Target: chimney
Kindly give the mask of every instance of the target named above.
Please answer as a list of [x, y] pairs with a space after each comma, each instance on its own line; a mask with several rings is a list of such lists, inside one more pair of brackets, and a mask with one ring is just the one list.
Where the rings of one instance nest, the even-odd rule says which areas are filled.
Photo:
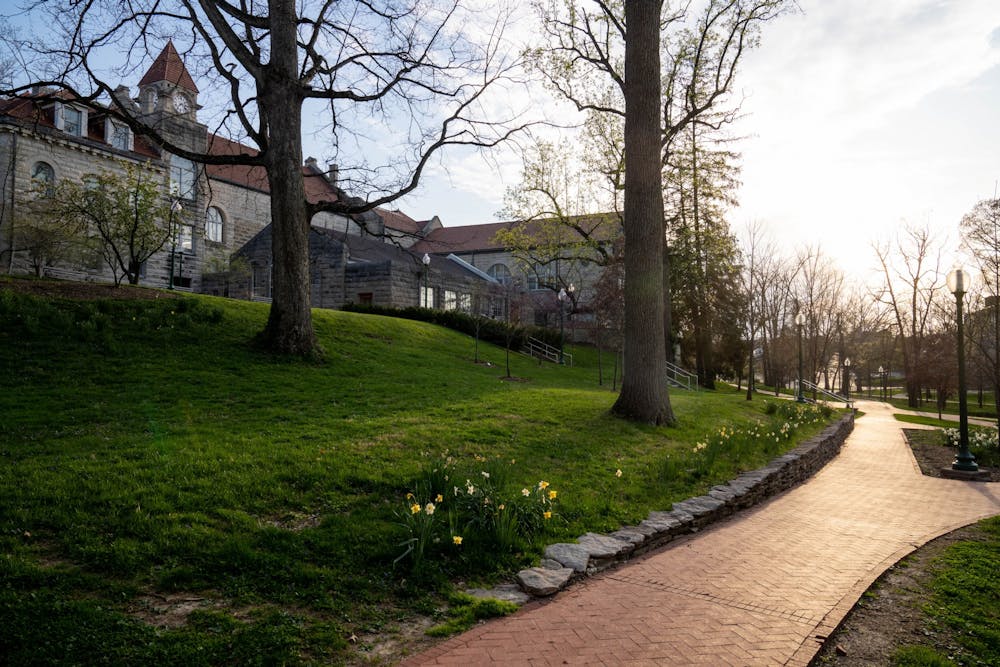
[[334, 163], [328, 163], [327, 178], [331, 185], [338, 186], [339, 174], [339, 169], [338, 164]]
[[315, 171], [318, 171], [317, 160], [312, 156], [306, 158], [304, 162], [305, 166]]
[[137, 106], [134, 100], [130, 96], [130, 91], [128, 87], [124, 85], [120, 85], [113, 91], [112, 95], [116, 102], [125, 110], [137, 110]]

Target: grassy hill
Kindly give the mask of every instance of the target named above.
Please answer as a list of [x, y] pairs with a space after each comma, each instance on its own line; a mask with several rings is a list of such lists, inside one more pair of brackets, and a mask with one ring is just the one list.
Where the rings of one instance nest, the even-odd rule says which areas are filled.
[[[546, 543], [623, 525], [761, 464], [821, 428], [816, 414], [766, 413], [764, 400], [748, 404], [736, 392], [673, 393], [678, 427], [656, 428], [628, 424], [607, 414], [616, 395], [598, 384], [594, 351], [579, 349], [572, 369], [515, 357], [512, 382], [502, 378], [504, 350], [481, 343], [480, 356], [496, 365], [473, 364], [473, 340], [446, 329], [407, 320], [315, 310], [315, 327], [327, 358], [321, 363], [274, 358], [249, 344], [266, 319], [266, 305], [156, 292], [157, 299], [70, 300], [21, 294], [0, 285], [0, 628], [0, 657], [18, 663], [217, 664], [356, 662], [364, 660], [375, 636], [405, 625], [417, 614], [442, 620], [452, 581], [496, 580], [533, 561]], [[423, 561], [404, 554], [426, 527]], [[420, 511], [440, 494], [435, 515]]]

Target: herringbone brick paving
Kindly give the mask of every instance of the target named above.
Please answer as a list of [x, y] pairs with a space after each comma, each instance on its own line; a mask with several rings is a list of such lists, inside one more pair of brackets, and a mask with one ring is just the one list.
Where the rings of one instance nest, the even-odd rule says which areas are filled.
[[950, 530], [1000, 512], [1000, 485], [923, 477], [889, 408], [880, 403], [861, 402], [862, 416], [838, 457], [804, 484], [753, 509], [625, 565], [579, 583], [550, 600], [528, 604], [512, 616], [484, 624], [407, 661], [407, 665], [806, 665], [860, 596], [882, 572], [912, 550]]

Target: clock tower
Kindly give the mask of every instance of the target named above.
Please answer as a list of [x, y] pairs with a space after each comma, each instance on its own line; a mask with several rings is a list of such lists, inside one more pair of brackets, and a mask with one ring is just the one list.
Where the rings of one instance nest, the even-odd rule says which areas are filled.
[[197, 120], [196, 112], [200, 108], [197, 102], [199, 91], [172, 42], [168, 41], [165, 47], [139, 82], [139, 102], [140, 114], [146, 123], [161, 133], [168, 140], [188, 150], [199, 152], [205, 152], [207, 128]]

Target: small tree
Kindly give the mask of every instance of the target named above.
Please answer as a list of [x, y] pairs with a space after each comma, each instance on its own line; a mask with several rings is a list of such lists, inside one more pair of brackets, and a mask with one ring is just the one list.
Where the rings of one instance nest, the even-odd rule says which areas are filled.
[[124, 279], [134, 285], [138, 283], [142, 264], [162, 248], [170, 238], [178, 222], [178, 214], [171, 210], [170, 202], [162, 197], [161, 178], [151, 170], [129, 164], [123, 175], [107, 173], [80, 182], [65, 180], [57, 184], [52, 196], [53, 211], [62, 217], [78, 219], [99, 237], [102, 256], [112, 272], [116, 286]]
[[15, 209], [14, 232], [14, 251], [24, 253], [36, 277], [42, 277], [45, 273], [46, 269], [79, 254], [85, 246], [85, 235], [86, 225], [78, 216], [62, 216], [54, 205], [51, 196], [51, 188], [40, 185], [35, 187], [27, 197], [22, 198]]

